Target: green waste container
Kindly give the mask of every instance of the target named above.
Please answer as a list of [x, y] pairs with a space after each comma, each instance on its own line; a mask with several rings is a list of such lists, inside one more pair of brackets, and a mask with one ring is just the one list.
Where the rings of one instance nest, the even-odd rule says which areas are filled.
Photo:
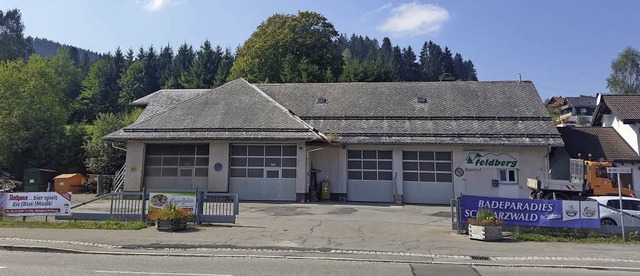
[[49, 189], [53, 192], [53, 179], [57, 174], [57, 172], [53, 170], [37, 168], [29, 168], [24, 171], [23, 184], [23, 188], [24, 192], [45, 192]]
[[330, 189], [329, 182], [328, 180], [324, 180], [322, 181], [321, 182], [321, 199], [324, 200], [329, 200], [330, 198]]

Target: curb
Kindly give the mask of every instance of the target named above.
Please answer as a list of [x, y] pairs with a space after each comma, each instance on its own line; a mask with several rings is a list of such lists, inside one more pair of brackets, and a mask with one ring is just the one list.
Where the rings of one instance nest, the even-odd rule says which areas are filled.
[[[99, 255], [130, 256], [196, 257], [205, 258], [228, 258], [251, 259], [277, 259], [300, 260], [334, 261], [351, 262], [385, 263], [402, 264], [421, 264], [425, 265], [434, 264], [463, 265], [477, 266], [496, 267], [525, 268], [554, 268], [577, 269], [583, 269], [605, 271], [613, 271], [640, 272], [640, 268], [630, 267], [605, 267], [578, 265], [531, 264], [508, 264], [500, 263], [472, 262], [429, 261], [405, 260], [379, 259], [362, 258], [340, 257], [331, 257], [276, 255], [227, 254], [211, 254], [181, 253], [169, 252], [165, 253], [153, 252], [130, 252], [82, 250], [41, 246], [4, 245], [0, 243], [0, 251], [32, 252], [51, 253], [74, 254]], [[469, 259], [461, 259], [461, 261], [474, 260], [468, 255]]]

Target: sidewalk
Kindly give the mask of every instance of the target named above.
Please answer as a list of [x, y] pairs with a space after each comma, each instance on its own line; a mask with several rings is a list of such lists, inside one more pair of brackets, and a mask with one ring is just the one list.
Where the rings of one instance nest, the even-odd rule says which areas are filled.
[[184, 254], [208, 256], [245, 256], [346, 258], [417, 262], [436, 262], [473, 263], [499, 265], [538, 265], [618, 267], [640, 268], [640, 251], [636, 245], [549, 243], [521, 242], [507, 239], [501, 242], [484, 242], [471, 240], [465, 235], [457, 235], [450, 230], [449, 207], [431, 206], [379, 206], [351, 205], [242, 203], [238, 223], [234, 225], [212, 225], [196, 226], [181, 232], [160, 232], [152, 227], [136, 231], [41, 229], [19, 229], [5, 228], [0, 231], [0, 244], [6, 249], [19, 249], [10, 246], [30, 246], [80, 251], [84, 253], [109, 252], [113, 254]]

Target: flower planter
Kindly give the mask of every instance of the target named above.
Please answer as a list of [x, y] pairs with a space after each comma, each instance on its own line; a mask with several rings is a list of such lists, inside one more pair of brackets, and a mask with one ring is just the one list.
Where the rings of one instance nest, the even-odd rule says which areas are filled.
[[185, 229], [187, 225], [187, 221], [178, 219], [176, 220], [156, 220], [156, 229], [160, 231], [176, 231]]
[[468, 232], [470, 239], [480, 240], [487, 241], [498, 241], [502, 239], [502, 226], [481, 226], [469, 224]]

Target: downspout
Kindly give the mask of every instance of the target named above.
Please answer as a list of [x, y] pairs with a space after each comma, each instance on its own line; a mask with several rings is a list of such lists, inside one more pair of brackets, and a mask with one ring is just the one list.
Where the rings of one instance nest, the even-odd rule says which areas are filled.
[[115, 145], [115, 142], [112, 142], [111, 144], [113, 148], [121, 150], [126, 152], [127, 150], [124, 148], [119, 147]]
[[547, 146], [547, 152], [545, 156], [544, 155], [545, 171], [545, 180], [548, 183], [550, 172], [551, 174], [550, 164], [549, 157], [551, 149], [551, 146]]

